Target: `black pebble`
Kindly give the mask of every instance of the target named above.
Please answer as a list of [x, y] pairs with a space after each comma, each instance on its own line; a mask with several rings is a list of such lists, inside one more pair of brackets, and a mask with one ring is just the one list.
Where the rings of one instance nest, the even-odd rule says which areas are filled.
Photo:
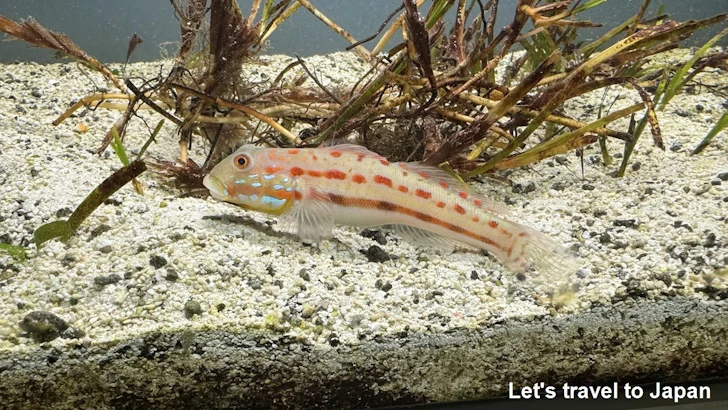
[[375, 241], [381, 245], [387, 245], [387, 240], [385, 235], [381, 230], [364, 229], [358, 234], [361, 236], [371, 239]]
[[157, 255], [151, 257], [149, 261], [152, 266], [157, 269], [161, 268], [167, 264], [167, 260], [164, 257]]
[[705, 241], [703, 245], [705, 247], [715, 247], [716, 245], [716, 237], [715, 233], [711, 233], [713, 232], [707, 234]]
[[117, 283], [122, 280], [121, 276], [117, 274], [113, 273], [112, 274], [105, 276], [98, 276], [94, 278], [94, 283], [99, 286], [106, 286], [108, 285]]
[[628, 219], [624, 220], [616, 220], [613, 222], [614, 226], [618, 226], [625, 227], [634, 228], [638, 226], [640, 224], [634, 219]]
[[392, 259], [390, 255], [385, 251], [378, 246], [372, 244], [366, 252], [362, 251], [366, 256], [369, 262], [385, 262]]
[[40, 343], [52, 341], [60, 336], [63, 332], [69, 328], [68, 324], [60, 317], [50, 312], [44, 311], [34, 311], [27, 314], [19, 324], [20, 328], [29, 334], [35, 341]]
[[67, 207], [65, 207], [56, 211], [56, 217], [61, 218], [69, 216], [73, 213], [73, 212], [74, 211]]
[[519, 183], [516, 183], [512, 188], [512, 192], [518, 194], [525, 194], [536, 191], [536, 184], [533, 182], [529, 182], [529, 183], [525, 185], [525, 186]]

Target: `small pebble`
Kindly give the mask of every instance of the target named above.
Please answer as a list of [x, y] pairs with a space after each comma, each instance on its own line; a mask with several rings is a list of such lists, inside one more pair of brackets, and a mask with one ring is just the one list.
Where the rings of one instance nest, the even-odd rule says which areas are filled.
[[392, 259], [388, 253], [378, 246], [372, 244], [367, 251], [362, 251], [370, 262], [375, 262], [380, 263], [388, 261]]
[[155, 268], [158, 269], [166, 265], [167, 261], [164, 257], [157, 255], [150, 257], [149, 263]]
[[196, 315], [200, 315], [202, 313], [202, 309], [201, 306], [199, 302], [192, 300], [190, 300], [185, 303], [184, 308], [184, 313], [186, 318], [189, 319]]

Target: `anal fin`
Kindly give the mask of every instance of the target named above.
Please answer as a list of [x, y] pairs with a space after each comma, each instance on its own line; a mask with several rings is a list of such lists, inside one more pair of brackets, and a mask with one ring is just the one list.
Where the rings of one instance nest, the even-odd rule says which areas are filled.
[[386, 227], [392, 230], [409, 242], [418, 246], [431, 247], [450, 252], [457, 248], [466, 249], [476, 249], [463, 243], [435, 233], [408, 225], [401, 225], [386, 225]]

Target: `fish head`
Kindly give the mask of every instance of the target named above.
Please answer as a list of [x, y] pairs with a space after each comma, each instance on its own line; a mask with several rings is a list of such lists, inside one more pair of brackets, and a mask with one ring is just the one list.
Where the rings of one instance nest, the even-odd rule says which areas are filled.
[[284, 212], [292, 205], [294, 196], [294, 180], [283, 167], [270, 159], [276, 157], [270, 153], [271, 149], [249, 145], [244, 145], [219, 163], [204, 178], [203, 183], [213, 197], [219, 200], [236, 204], [246, 209], [259, 211], [278, 215]]

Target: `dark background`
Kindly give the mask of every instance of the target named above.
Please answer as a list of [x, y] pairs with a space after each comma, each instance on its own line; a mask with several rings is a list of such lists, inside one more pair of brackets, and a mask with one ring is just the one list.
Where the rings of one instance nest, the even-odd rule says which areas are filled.
[[[160, 45], [165, 43], [170, 56], [175, 56], [180, 31], [169, 0], [0, 0], [0, 14], [15, 20], [19, 20], [31, 16], [49, 29], [65, 33], [83, 49], [103, 62], [124, 62], [130, 36], [137, 32], [145, 42], [138, 46], [130, 61], [151, 61], [163, 57]], [[308, 56], [343, 50], [349, 44], [302, 7], [271, 36], [265, 53]], [[373, 33], [390, 13], [401, 3], [396, 0], [312, 0], [313, 4], [359, 40]], [[659, 5], [663, 3], [673, 19], [680, 20], [705, 18], [728, 10], [728, 0], [654, 0], [646, 16], [653, 16]], [[604, 23], [606, 28], [587, 32], [585, 40], [594, 38], [635, 14], [641, 5], [641, 0], [609, 0], [595, 9], [580, 15], [579, 20], [590, 19]], [[55, 56], [52, 51], [34, 48], [21, 41], [0, 41], [0, 62], [26, 61], [51, 62]], [[501, 0], [496, 32], [511, 20], [517, 0]], [[700, 45], [721, 29], [725, 25], [701, 31], [684, 45]], [[251, 0], [238, 0], [244, 14], [249, 10]], [[427, 2], [421, 13], [425, 13], [431, 2]], [[721, 44], [728, 45], [728, 39], [724, 38]], [[373, 48], [375, 41], [367, 45], [369, 49]]]

